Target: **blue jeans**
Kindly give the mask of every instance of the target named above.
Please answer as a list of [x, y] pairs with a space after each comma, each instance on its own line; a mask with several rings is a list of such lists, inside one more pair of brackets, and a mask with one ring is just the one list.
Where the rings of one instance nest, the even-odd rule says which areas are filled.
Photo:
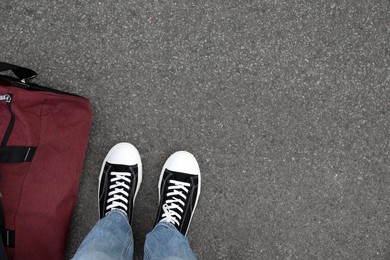
[[[73, 259], [89, 259], [93, 260], [108, 259], [132, 259], [134, 250], [134, 243], [132, 230], [124, 213], [118, 210], [113, 210], [103, 218], [99, 220], [84, 240], [77, 251]], [[163, 222], [156, 225], [151, 232], [147, 234], [144, 247], [144, 259], [169, 259], [173, 260], [186, 259], [196, 259], [189, 245], [187, 238], [180, 233], [172, 224]]]

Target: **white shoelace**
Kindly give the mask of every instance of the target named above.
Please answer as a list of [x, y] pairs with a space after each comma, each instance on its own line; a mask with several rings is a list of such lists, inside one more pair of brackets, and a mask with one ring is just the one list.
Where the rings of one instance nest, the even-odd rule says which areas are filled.
[[167, 193], [167, 197], [171, 197], [166, 200], [164, 205], [162, 207], [164, 212], [162, 215], [161, 221], [165, 221], [174, 224], [180, 225], [181, 215], [184, 211], [183, 208], [185, 205], [184, 199], [185, 201], [187, 197], [183, 192], [188, 193], [190, 189], [186, 188], [191, 186], [191, 184], [174, 180], [169, 181], [170, 186], [168, 186], [168, 190], [174, 190]]
[[130, 188], [130, 184], [131, 180], [130, 179], [131, 173], [125, 172], [110, 172], [111, 176], [116, 176], [111, 179], [111, 182], [109, 188], [110, 191], [108, 195], [109, 199], [107, 201], [107, 205], [106, 210], [109, 211], [114, 208], [118, 208], [119, 207], [125, 211], [126, 213], [128, 208], [127, 206], [129, 193], [125, 191], [125, 187], [128, 191]]

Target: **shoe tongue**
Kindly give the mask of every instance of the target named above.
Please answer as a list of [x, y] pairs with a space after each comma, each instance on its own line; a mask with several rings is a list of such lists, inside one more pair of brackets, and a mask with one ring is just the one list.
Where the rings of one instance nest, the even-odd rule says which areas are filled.
[[133, 166], [126, 165], [114, 164], [108, 163], [112, 170], [112, 171], [117, 172], [129, 172], [133, 174], [135, 174], [137, 171], [137, 165], [133, 165]]
[[173, 171], [168, 169], [165, 169], [166, 173], [171, 176], [168, 178], [171, 179], [182, 182], [191, 183], [192, 183], [192, 180], [197, 178], [197, 175], [193, 175], [185, 173]]

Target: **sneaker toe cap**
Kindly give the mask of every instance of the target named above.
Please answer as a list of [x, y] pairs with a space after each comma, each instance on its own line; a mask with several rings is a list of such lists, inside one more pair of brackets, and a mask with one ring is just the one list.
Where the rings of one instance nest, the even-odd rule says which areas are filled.
[[120, 143], [116, 145], [115, 145], [110, 151], [107, 157], [107, 162], [113, 164], [130, 165], [134, 165], [138, 164], [138, 166], [141, 162], [141, 159], [138, 151], [132, 144], [128, 143]]
[[196, 175], [200, 175], [200, 171], [199, 166], [196, 159], [191, 153], [184, 151], [178, 151], [171, 155], [168, 159], [166, 163], [166, 168], [172, 171], [179, 172]]

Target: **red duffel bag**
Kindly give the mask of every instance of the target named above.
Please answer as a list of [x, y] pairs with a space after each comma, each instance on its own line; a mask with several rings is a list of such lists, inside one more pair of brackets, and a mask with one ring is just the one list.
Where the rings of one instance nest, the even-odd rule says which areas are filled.
[[36, 75], [35, 71], [5, 63], [0, 63], [0, 72], [11, 71], [18, 77], [0, 75], [0, 190], [5, 217], [5, 231], [2, 237], [9, 259], [38, 259], [42, 260], [51, 259], [63, 259], [68, 233], [69, 223], [78, 192], [79, 182], [86, 150], [92, 115], [90, 103], [88, 99], [75, 95], [44, 87], [27, 82]]

